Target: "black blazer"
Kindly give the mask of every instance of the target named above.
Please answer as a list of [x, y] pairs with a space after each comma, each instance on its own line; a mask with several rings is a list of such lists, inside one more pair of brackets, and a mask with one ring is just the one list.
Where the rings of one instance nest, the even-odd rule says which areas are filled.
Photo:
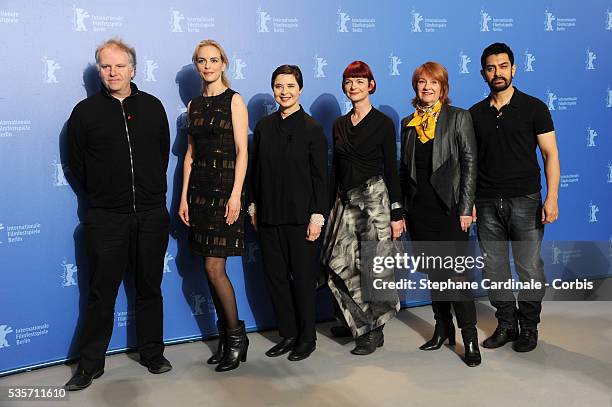
[[[443, 105], [437, 121], [433, 142], [432, 169], [431, 183], [434, 189], [449, 210], [454, 205], [458, 205], [458, 212], [461, 217], [471, 215], [475, 195], [477, 168], [476, 141], [471, 117], [468, 111], [448, 105]], [[401, 128], [401, 146], [400, 179], [402, 190], [404, 209], [409, 213], [416, 191], [416, 169], [414, 157], [415, 151], [415, 143], [418, 136], [414, 127], [406, 127], [414, 115], [402, 119]]]
[[283, 120], [279, 111], [275, 112], [259, 121], [255, 128], [252, 146], [251, 169], [252, 173], [251, 192], [251, 202], [256, 202], [258, 221], [272, 225], [287, 224], [307, 224], [312, 213], [327, 215], [329, 210], [328, 189], [328, 147], [326, 137], [320, 124], [301, 109]]

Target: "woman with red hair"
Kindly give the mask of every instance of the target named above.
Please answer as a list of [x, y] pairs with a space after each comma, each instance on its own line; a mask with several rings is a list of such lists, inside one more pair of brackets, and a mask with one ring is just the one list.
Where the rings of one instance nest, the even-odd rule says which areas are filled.
[[[426, 62], [415, 70], [412, 79], [412, 85], [416, 95], [412, 101], [415, 112], [402, 120], [401, 128], [402, 142], [400, 172], [401, 185], [403, 190], [403, 206], [406, 213], [407, 227], [415, 248], [422, 246], [417, 252], [429, 255], [461, 256], [468, 238], [468, 230], [472, 222], [472, 210], [474, 203], [476, 180], [476, 142], [471, 117], [468, 111], [450, 106], [448, 72], [443, 66], [435, 62]], [[469, 291], [463, 290], [439, 291], [431, 290], [432, 306], [436, 323], [432, 339], [421, 346], [421, 350], [438, 350], [447, 339], [450, 345], [455, 345], [455, 328], [452, 320], [451, 305], [454, 309], [465, 346], [465, 363], [469, 366], [476, 366], [481, 363], [476, 327], [476, 312], [474, 302]], [[468, 272], [458, 273], [441, 269], [427, 270], [430, 281], [466, 281]], [[434, 241], [435, 245], [422, 243]]]
[[[397, 167], [396, 131], [392, 120], [371, 105], [369, 97], [377, 87], [370, 67], [364, 62], [354, 61], [344, 70], [342, 86], [344, 93], [352, 103], [352, 110], [336, 120], [333, 126], [334, 158], [334, 170], [337, 197], [330, 217], [325, 239], [323, 260], [329, 271], [328, 284], [336, 300], [346, 326], [333, 328], [332, 333], [337, 336], [353, 336], [357, 344], [351, 353], [358, 355], [368, 355], [383, 345], [383, 326], [399, 309], [399, 300], [395, 291], [389, 292], [382, 299], [379, 293], [370, 291], [366, 280], [362, 280], [361, 253], [363, 242], [375, 242], [378, 256], [378, 246], [383, 251], [391, 246], [377, 243], [399, 238], [404, 229], [401, 204], [401, 192]], [[393, 279], [393, 271], [376, 277]]]

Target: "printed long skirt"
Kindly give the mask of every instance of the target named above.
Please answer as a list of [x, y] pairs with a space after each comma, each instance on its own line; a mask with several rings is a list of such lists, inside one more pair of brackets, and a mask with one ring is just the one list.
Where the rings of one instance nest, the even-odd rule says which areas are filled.
[[[373, 271], [362, 268], [362, 249], [374, 246], [375, 255], [380, 256], [391, 255], [390, 203], [384, 179], [380, 176], [369, 178], [363, 185], [354, 188], [337, 198], [330, 216], [324, 242], [322, 260], [329, 272], [328, 284], [334, 296], [346, 322], [354, 337], [360, 336], [382, 325], [395, 316], [400, 308], [399, 299], [396, 292], [387, 292], [385, 298], [379, 298], [375, 295], [363, 295], [373, 291], [365, 285], [371, 283], [373, 275], [367, 275]], [[393, 279], [393, 271], [390, 276], [387, 272], [386, 280]]]

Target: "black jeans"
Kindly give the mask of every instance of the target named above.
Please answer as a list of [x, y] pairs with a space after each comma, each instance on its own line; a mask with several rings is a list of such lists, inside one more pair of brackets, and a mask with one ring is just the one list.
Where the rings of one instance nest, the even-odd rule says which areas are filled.
[[[495, 282], [505, 282], [511, 279], [509, 256], [510, 242], [516, 271], [521, 282], [527, 282], [531, 280], [545, 284], [544, 265], [541, 255], [541, 245], [544, 233], [544, 227], [541, 221], [542, 202], [540, 192], [533, 194], [510, 198], [476, 198], [478, 234], [481, 249], [485, 257], [483, 277]], [[512, 289], [489, 289], [489, 296], [491, 303], [497, 310], [495, 314], [500, 326], [511, 327], [518, 320], [522, 328], [535, 328], [540, 321], [541, 301], [545, 293], [545, 289], [521, 289], [518, 293], [518, 309]]]
[[280, 337], [299, 337], [300, 342], [312, 342], [316, 340], [315, 322], [316, 316], [316, 243], [306, 240], [307, 225], [274, 225], [260, 224], [258, 230], [267, 284], [278, 325]]
[[125, 272], [129, 268], [133, 273], [136, 293], [135, 310], [138, 350], [143, 361], [163, 354], [163, 308], [161, 286], [163, 270], [163, 261], [168, 242], [169, 216], [165, 206], [144, 212], [122, 214], [99, 209], [89, 209], [85, 220], [86, 242], [89, 264], [89, 293], [84, 323], [80, 339], [80, 366], [90, 372], [104, 368], [104, 358], [112, 333], [114, 322], [114, 310], [117, 293]]

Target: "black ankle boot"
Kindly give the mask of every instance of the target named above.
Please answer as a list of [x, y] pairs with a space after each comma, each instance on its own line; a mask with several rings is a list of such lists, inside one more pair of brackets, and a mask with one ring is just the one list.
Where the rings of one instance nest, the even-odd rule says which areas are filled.
[[481, 356], [478, 344], [478, 338], [477, 333], [475, 329], [471, 330], [462, 330], [462, 336], [465, 350], [464, 359], [465, 364], [470, 367], [474, 367], [481, 364]]
[[376, 329], [371, 331], [356, 338], [356, 344], [355, 348], [351, 352], [352, 354], [357, 355], [367, 355], [373, 353], [378, 347], [382, 347], [384, 343], [384, 336], [382, 331], [382, 327], [378, 327], [381, 329]]
[[433, 337], [428, 341], [424, 344], [419, 347], [419, 349], [427, 351], [432, 350], [436, 350], [440, 348], [447, 339], [449, 344], [454, 346], [456, 342], [455, 341], [455, 329], [454, 325], [452, 321], [442, 323], [436, 321]]
[[218, 345], [217, 350], [207, 361], [208, 364], [217, 364], [221, 362], [225, 353], [227, 346], [227, 337], [226, 332], [225, 325], [219, 321], [217, 321], [217, 326], [219, 335], [218, 338]]
[[218, 372], [228, 371], [237, 368], [241, 362], [246, 362], [249, 341], [245, 329], [244, 321], [238, 321], [239, 325], [233, 329], [227, 329], [227, 348], [224, 357], [216, 367], [215, 370]]

